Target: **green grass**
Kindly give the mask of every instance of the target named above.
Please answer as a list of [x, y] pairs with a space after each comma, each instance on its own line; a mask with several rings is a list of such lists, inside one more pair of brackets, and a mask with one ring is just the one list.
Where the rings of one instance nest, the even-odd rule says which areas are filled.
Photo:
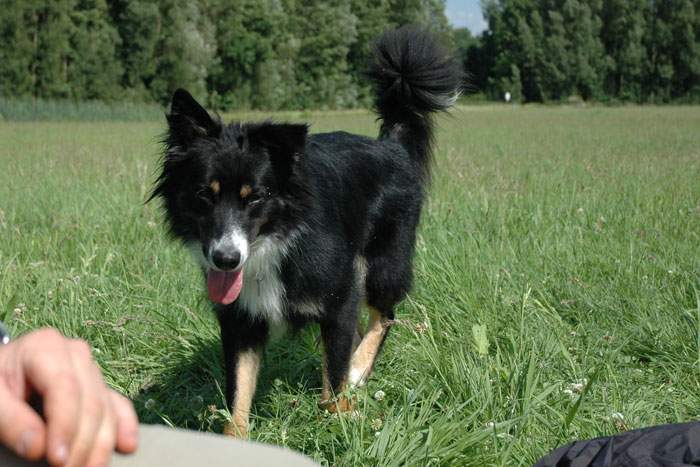
[[163, 117], [164, 109], [155, 104], [121, 101], [106, 102], [93, 100], [93, 101], [54, 100], [46, 99], [15, 98], [0, 97], [0, 121], [136, 121], [150, 121]]
[[[358, 414], [337, 417], [318, 411], [321, 363], [315, 327], [269, 346], [254, 406], [251, 438], [300, 450], [327, 465], [526, 465], [567, 440], [611, 434], [628, 428], [700, 418], [700, 107], [553, 108], [493, 106], [461, 109], [441, 122], [434, 177], [417, 245], [415, 289], [396, 313], [401, 322], [393, 330], [368, 387], [358, 392]], [[227, 415], [222, 409], [220, 354], [216, 323], [208, 309], [199, 274], [184, 251], [165, 237], [158, 205], [142, 205], [153, 180], [163, 123], [5, 123], [0, 123], [0, 317], [18, 334], [46, 324], [89, 340], [110, 384], [132, 397], [143, 422], [169, 424], [199, 430], [220, 430]], [[374, 135], [374, 118], [366, 112], [287, 114], [283, 118], [310, 118], [314, 132], [337, 128]], [[379, 389], [387, 395], [379, 402], [372, 397]]]

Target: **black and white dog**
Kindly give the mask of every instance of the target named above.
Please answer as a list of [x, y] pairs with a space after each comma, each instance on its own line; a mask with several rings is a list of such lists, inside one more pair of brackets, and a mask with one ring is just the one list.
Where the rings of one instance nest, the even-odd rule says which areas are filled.
[[[174, 94], [169, 115], [162, 171], [151, 197], [162, 197], [171, 233], [190, 248], [205, 272], [208, 292], [220, 322], [225, 362], [227, 402], [234, 416], [225, 433], [244, 437], [263, 349], [268, 338], [284, 328], [297, 328], [309, 322], [319, 323], [325, 352], [321, 406], [333, 410], [350, 410], [350, 400], [339, 396], [347, 385], [362, 385], [369, 375], [394, 315], [394, 308], [410, 290], [415, 237], [429, 173], [433, 136], [433, 113], [449, 109], [459, 93], [463, 75], [458, 64], [426, 31], [408, 27], [385, 33], [376, 44], [375, 59], [368, 72], [376, 90], [375, 107], [382, 125], [377, 139], [340, 132], [309, 135], [305, 124], [235, 123], [224, 125], [199, 105], [187, 91], [179, 90]], [[371, 314], [365, 333], [358, 332], [359, 307], [364, 300]]]

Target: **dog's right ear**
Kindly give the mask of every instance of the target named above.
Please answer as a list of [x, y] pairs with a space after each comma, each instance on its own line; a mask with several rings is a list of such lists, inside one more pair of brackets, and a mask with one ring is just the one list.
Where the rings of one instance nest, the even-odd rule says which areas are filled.
[[189, 92], [183, 89], [177, 89], [173, 95], [170, 113], [166, 115], [169, 127], [167, 142], [172, 146], [177, 145], [187, 147], [196, 139], [202, 137], [215, 137], [219, 135], [221, 131], [221, 124], [217, 119], [213, 119], [210, 115], [193, 97]]

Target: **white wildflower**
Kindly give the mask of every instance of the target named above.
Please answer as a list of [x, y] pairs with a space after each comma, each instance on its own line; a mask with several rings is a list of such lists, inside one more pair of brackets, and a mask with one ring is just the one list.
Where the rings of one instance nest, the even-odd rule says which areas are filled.
[[574, 392], [579, 394], [582, 393], [588, 382], [587, 378], [583, 378], [583, 379], [575, 381], [570, 385], [570, 389]]

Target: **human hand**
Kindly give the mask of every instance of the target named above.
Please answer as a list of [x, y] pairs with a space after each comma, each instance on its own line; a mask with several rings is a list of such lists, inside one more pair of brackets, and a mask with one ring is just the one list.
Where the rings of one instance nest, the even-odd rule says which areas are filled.
[[[21, 457], [30, 460], [46, 458], [50, 465], [72, 467], [107, 466], [115, 449], [123, 453], [130, 453], [136, 450], [138, 439], [138, 421], [130, 401], [105, 385], [99, 368], [92, 359], [90, 346], [82, 340], [68, 339], [53, 329], [42, 329], [23, 336], [5, 346], [0, 346], [0, 442]], [[43, 419], [29, 404], [30, 397], [37, 397], [42, 401]]]

